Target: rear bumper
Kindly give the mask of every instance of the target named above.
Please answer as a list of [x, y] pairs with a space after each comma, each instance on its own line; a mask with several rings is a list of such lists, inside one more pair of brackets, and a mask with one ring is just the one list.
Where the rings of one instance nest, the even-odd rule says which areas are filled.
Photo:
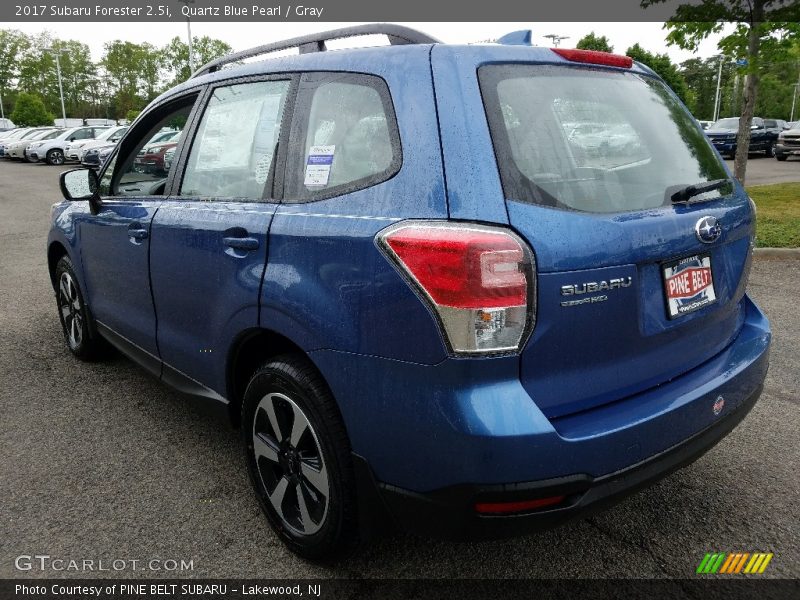
[[[714, 446], [740, 423], [757, 401], [763, 389], [761, 385], [748, 398], [723, 418], [685, 441], [655, 456], [622, 470], [595, 478], [585, 475], [578, 475], [548, 480], [501, 485], [458, 485], [422, 494], [379, 483], [380, 494], [390, 517], [399, 528], [423, 535], [455, 540], [474, 540], [510, 537], [554, 527], [574, 518], [585, 517], [609, 507], [642, 488], [693, 462]], [[475, 508], [476, 503], [502, 503], [563, 496], [564, 500], [554, 507], [526, 513], [500, 516], [478, 514]]]
[[[767, 319], [746, 295], [742, 300], [743, 322], [738, 334], [727, 348], [692, 371], [647, 391], [573, 415], [548, 420], [519, 381], [519, 357], [472, 360], [448, 360], [429, 366], [325, 350], [310, 353], [338, 400], [354, 453], [363, 459], [370, 485], [360, 484], [360, 489], [373, 488], [378, 508], [405, 529], [448, 538], [487, 538], [513, 535], [551, 526], [603, 507], [693, 461], [720, 440], [741, 421], [759, 397], [767, 371], [771, 336]], [[564, 496], [564, 501], [545, 510], [509, 516], [487, 516], [476, 514], [475, 502], [502, 503], [553, 497]]]

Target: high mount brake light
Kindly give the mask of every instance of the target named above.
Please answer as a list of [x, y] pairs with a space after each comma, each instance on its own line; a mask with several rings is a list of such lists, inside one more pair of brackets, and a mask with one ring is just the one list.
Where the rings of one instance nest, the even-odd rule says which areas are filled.
[[532, 254], [525, 244], [509, 231], [503, 228], [460, 223], [410, 221], [393, 226], [377, 235], [380, 247], [416, 286], [437, 314], [450, 349], [457, 354], [479, 354], [518, 351], [532, 327], [534, 317], [533, 302], [535, 297]]
[[552, 51], [568, 61], [611, 66], [626, 68], [631, 68], [633, 63], [633, 59], [627, 56], [619, 55], [601, 51], [576, 49], [551, 48]]

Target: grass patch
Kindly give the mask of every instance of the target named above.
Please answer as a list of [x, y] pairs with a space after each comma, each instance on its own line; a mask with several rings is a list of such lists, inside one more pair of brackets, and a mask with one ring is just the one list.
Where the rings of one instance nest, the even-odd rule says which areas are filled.
[[751, 186], [746, 188], [748, 193], [757, 206], [757, 219], [756, 246], [761, 247], [800, 248], [800, 182], [792, 182], [767, 185]]

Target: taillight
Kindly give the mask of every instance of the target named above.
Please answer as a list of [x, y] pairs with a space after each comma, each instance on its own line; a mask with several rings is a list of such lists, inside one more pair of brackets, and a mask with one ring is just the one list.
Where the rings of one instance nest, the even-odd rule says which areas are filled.
[[631, 68], [634, 60], [630, 57], [601, 51], [577, 49], [551, 48], [553, 52], [570, 61], [575, 62], [604, 65], [626, 68]]
[[407, 222], [390, 227], [379, 234], [377, 239], [382, 249], [413, 283], [437, 314], [451, 352], [459, 354], [478, 354], [516, 351], [520, 349], [532, 327], [534, 318], [533, 259], [531, 252], [517, 236], [503, 228], [459, 223], [429, 222]]

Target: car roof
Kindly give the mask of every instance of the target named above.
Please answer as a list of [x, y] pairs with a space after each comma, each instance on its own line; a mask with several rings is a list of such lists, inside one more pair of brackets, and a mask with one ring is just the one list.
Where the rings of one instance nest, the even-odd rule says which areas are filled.
[[[540, 63], [590, 67], [594, 65], [572, 62], [555, 53], [551, 48], [519, 44], [490, 43], [472, 44], [444, 44], [430, 37], [430, 44], [424, 42], [304, 52], [292, 55], [264, 54], [265, 58], [243, 64], [231, 64], [212, 72], [207, 72], [208, 64], [201, 68], [193, 77], [166, 92], [154, 100], [152, 104], [156, 104], [190, 89], [224, 80], [277, 73], [287, 73], [309, 71], [341, 71], [371, 73], [387, 69], [387, 64], [399, 69], [409, 66], [411, 60], [426, 58], [434, 51], [478, 64], [497, 61]], [[337, 39], [350, 36], [335, 36], [339, 32], [363, 28], [369, 35], [370, 28], [386, 28], [390, 31], [412, 32], [426, 39], [425, 35], [407, 28], [385, 25], [358, 26], [319, 34], [323, 39], [325, 35], [334, 36], [326, 39]], [[658, 77], [656, 73], [643, 64], [634, 61], [632, 68], [621, 70]], [[243, 51], [218, 60], [235, 60], [236, 56], [250, 51]], [[304, 36], [293, 40], [305, 40], [310, 36]], [[279, 42], [265, 47], [283, 44]], [[286, 45], [293, 41], [287, 40]]]

